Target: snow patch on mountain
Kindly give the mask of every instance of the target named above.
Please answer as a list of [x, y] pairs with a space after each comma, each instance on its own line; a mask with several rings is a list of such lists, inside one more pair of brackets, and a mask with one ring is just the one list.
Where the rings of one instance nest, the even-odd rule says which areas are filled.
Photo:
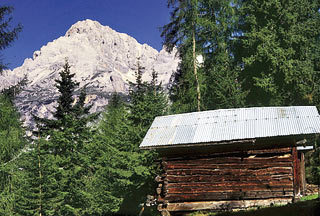
[[87, 19], [76, 23], [67, 31], [65, 35], [51, 42], [34, 52], [33, 58], [27, 58], [21, 66], [12, 70], [6, 70], [0, 78], [0, 89], [5, 88], [16, 83], [26, 75], [29, 82], [25, 90], [18, 95], [15, 101], [17, 107], [22, 114], [25, 125], [29, 125], [32, 121], [31, 113], [35, 114], [41, 117], [52, 118], [52, 112], [55, 110], [58, 93], [54, 85], [54, 80], [58, 78], [66, 59], [71, 66], [71, 72], [75, 74], [75, 80], [80, 82], [80, 88], [86, 85], [88, 94], [87, 101], [93, 103], [92, 112], [101, 111], [105, 107], [112, 92], [128, 94], [128, 81], [135, 82], [135, 74], [138, 59], [142, 67], [145, 67], [142, 79], [149, 82], [153, 69], [158, 73], [158, 80], [165, 85], [167, 85], [172, 74], [178, 67], [179, 60], [176, 56], [176, 52], [168, 53], [163, 48], [160, 52], [146, 44], [140, 44], [132, 37], [126, 34], [117, 32], [107, 26], [103, 26], [98, 22]]

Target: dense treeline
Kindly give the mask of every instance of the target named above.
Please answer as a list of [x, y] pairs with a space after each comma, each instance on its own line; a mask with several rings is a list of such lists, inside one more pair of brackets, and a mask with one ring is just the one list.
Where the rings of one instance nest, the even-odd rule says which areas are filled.
[[[228, 0], [168, 0], [168, 6], [171, 10], [171, 22], [162, 27], [162, 36], [168, 51], [177, 48], [181, 61], [169, 87], [169, 97], [164, 91], [161, 85], [157, 81], [157, 72], [152, 72], [151, 82], [143, 82], [142, 77], [144, 70], [137, 58], [136, 73], [136, 81], [130, 84], [128, 100], [114, 92], [104, 113], [98, 114], [89, 114], [90, 105], [85, 104], [86, 95], [85, 88], [79, 89], [79, 84], [73, 80], [74, 74], [67, 61], [61, 71], [55, 85], [60, 94], [56, 111], [52, 120], [35, 117], [38, 127], [31, 139], [24, 136], [25, 132], [19, 121], [19, 116], [12, 102], [14, 96], [13, 89], [20, 89], [26, 80], [18, 86], [3, 91], [0, 96], [0, 215], [74, 215], [151, 214], [151, 210], [145, 206], [147, 196], [155, 193], [154, 177], [157, 171], [155, 152], [141, 151], [138, 147], [155, 117], [166, 114], [197, 111], [211, 109], [259, 106], [320, 105], [319, 83], [320, 79], [319, 17], [320, 2], [308, 0], [285, 1], [281, 0], [260, 1]], [[0, 50], [5, 48], [16, 38], [21, 26], [12, 29], [8, 28], [10, 20], [4, 19], [13, 9], [9, 7], [0, 7]], [[319, 175], [319, 155], [317, 150], [311, 162], [315, 176]]]
[[[262, 2], [257, 0], [252, 1], [232, 0], [191, 0], [187, 1], [171, 0], [167, 5], [172, 9], [171, 22], [163, 27], [162, 36], [169, 52], [177, 45], [182, 61], [179, 70], [175, 75], [170, 97], [173, 101], [173, 112], [183, 112], [196, 111], [198, 102], [202, 110], [221, 108], [251, 106], [307, 105], [319, 105], [319, 43], [319, 35], [320, 31], [318, 27], [320, 20], [319, 9], [320, 5], [318, 1], [305, 0], [301, 1], [292, 1], [274, 0]], [[203, 62], [196, 62], [199, 56], [203, 58]], [[197, 77], [193, 68], [200, 64], [197, 70]], [[198, 95], [202, 96], [200, 101]]]

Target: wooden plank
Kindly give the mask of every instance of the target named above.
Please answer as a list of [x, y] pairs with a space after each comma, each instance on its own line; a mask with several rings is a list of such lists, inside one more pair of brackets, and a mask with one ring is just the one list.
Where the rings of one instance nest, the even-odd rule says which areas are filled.
[[302, 152], [300, 152], [300, 179], [301, 177], [300, 181], [301, 183], [300, 188], [302, 195], [307, 195], [305, 194], [306, 188], [306, 184], [305, 169], [305, 160], [304, 153]]
[[160, 195], [162, 191], [162, 188], [158, 187], [157, 189], [156, 187], [156, 191], [157, 195]]
[[224, 157], [206, 158], [202, 158], [190, 160], [184, 160], [166, 161], [163, 165], [189, 164], [199, 165], [200, 164], [215, 164], [236, 163], [240, 163], [247, 164], [254, 163], [261, 164], [259, 163], [280, 162], [292, 162], [292, 158], [291, 154], [286, 154], [284, 155], [268, 157], [256, 157], [252, 158], [244, 157], [246, 158], [236, 157]]
[[168, 158], [161, 163], [165, 173], [160, 177], [163, 182], [164, 180], [160, 198], [164, 202], [196, 201], [229, 200], [241, 200], [277, 198], [293, 198], [294, 165], [293, 160], [294, 159], [292, 147], [285, 148], [247, 151], [248, 152], [238, 152], [234, 154], [221, 154], [202, 156], [173, 158]]
[[157, 177], [156, 175], [155, 181], [158, 182], [158, 183], [163, 181], [162, 177], [158, 175]]
[[284, 204], [291, 203], [291, 198], [279, 198], [277, 199], [253, 200], [244, 200], [222, 201], [217, 201], [197, 202], [193, 202], [173, 203], [169, 203], [166, 205], [162, 205], [157, 209], [160, 211], [168, 211], [172, 212], [179, 211], [186, 211], [207, 210], [226, 210], [239, 209], [243, 209], [261, 206], [267, 206], [277, 204]]
[[279, 148], [271, 149], [253, 150], [249, 150], [248, 153], [249, 154], [263, 154], [278, 153], [291, 153], [291, 151], [292, 147], [287, 147], [283, 148]]
[[240, 186], [234, 186], [208, 187], [180, 187], [168, 188], [167, 190], [167, 194], [172, 193], [182, 193], [186, 194], [191, 193], [200, 193], [219, 192], [223, 192], [244, 191], [255, 191], [268, 190], [270, 191], [282, 189], [280, 190], [292, 190], [292, 184], [281, 184], [279, 185], [260, 185]]
[[163, 181], [163, 191], [162, 191], [164, 196], [168, 195], [167, 194], [168, 188], [168, 181], [164, 180], [166, 181]]
[[281, 185], [293, 185], [293, 182], [289, 180], [283, 180], [279, 181], [271, 181], [267, 182], [257, 181], [248, 181], [244, 182], [240, 181], [218, 182], [214, 183], [210, 182], [192, 182], [174, 183], [168, 183], [167, 188], [180, 187], [239, 187], [254, 186], [258, 186], [262, 185], [266, 186]]
[[[233, 156], [237, 155], [242, 154], [240, 155], [249, 154], [257, 155], [264, 154], [274, 154], [291, 153], [291, 147], [285, 147], [283, 148], [275, 148], [269, 149], [255, 150], [241, 151], [225, 152], [221, 152], [213, 153], [205, 155], [201, 155], [202, 158], [223, 157], [222, 156], [226, 157], [227, 156], [235, 157]], [[183, 160], [188, 160], [188, 159], [192, 160], [196, 158], [199, 158], [198, 154], [197, 156], [176, 156], [166, 157], [162, 157], [162, 161], [166, 161]]]
[[214, 201], [219, 200], [235, 200], [256, 199], [281, 198], [282, 197], [293, 197], [293, 190], [281, 190], [279, 191], [260, 191], [238, 192], [216, 192], [204, 193], [182, 194], [168, 194], [165, 198], [166, 200], [170, 202], [191, 201], [197, 200], [198, 201], [205, 201], [210, 200]]
[[177, 164], [171, 165], [173, 164], [167, 164], [166, 167], [167, 170], [180, 169], [253, 169], [257, 168], [262, 169], [260, 168], [277, 167], [292, 167], [292, 162], [276, 162], [274, 163], [270, 162], [268, 163], [263, 163], [255, 164], [257, 163], [241, 164], [243, 163], [235, 164], [237, 163], [233, 164]]
[[169, 183], [176, 182], [219, 182], [224, 181], [222, 182], [231, 181], [260, 181], [265, 182], [263, 181], [268, 181], [268, 182], [272, 180], [274, 181], [279, 180], [284, 180], [286, 179], [291, 181], [293, 180], [293, 176], [291, 175], [285, 174], [282, 174], [278, 175], [263, 175], [255, 176], [247, 175], [249, 176], [228, 175], [190, 175], [186, 176], [174, 175], [169, 175], [165, 178]]
[[208, 169], [189, 169], [169, 170], [167, 171], [167, 175], [236, 175], [240, 176], [249, 175], [266, 175], [287, 174], [291, 174], [293, 171], [292, 167], [272, 167], [272, 168], [252, 169], [221, 169], [217, 170], [213, 169], [212, 170]]
[[293, 179], [294, 189], [294, 196], [297, 197], [300, 195], [300, 184], [299, 163], [297, 147], [293, 147], [292, 149], [293, 161], [293, 173], [294, 181]]

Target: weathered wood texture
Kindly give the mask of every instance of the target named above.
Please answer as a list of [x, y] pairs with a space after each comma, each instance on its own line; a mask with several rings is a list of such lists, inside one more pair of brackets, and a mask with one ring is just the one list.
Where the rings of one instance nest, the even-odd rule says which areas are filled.
[[217, 154], [208, 156], [183, 158], [165, 158], [162, 163], [164, 174], [160, 177], [156, 177], [159, 184], [157, 191], [159, 197], [159, 201], [170, 203], [209, 201], [243, 200], [249, 200], [270, 199], [274, 198], [279, 199], [289, 199], [293, 197], [294, 193], [294, 180], [297, 181], [294, 177], [294, 172], [297, 172], [298, 166], [294, 161], [296, 152], [293, 148], [288, 148], [257, 150], [242, 152], [236, 152], [225, 154]]
[[162, 212], [164, 211], [169, 212], [183, 211], [206, 210], [222, 210], [243, 209], [256, 207], [263, 206], [268, 206], [276, 204], [284, 204], [291, 203], [292, 200], [288, 198], [272, 198], [274, 199], [254, 200], [242, 200], [220, 201], [211, 201], [197, 202], [193, 202], [175, 203], [161, 204], [158, 206], [158, 210]]
[[306, 184], [305, 167], [305, 159], [304, 154], [302, 151], [299, 155], [300, 161], [300, 179], [301, 185], [300, 183], [300, 188], [302, 195], [306, 195]]
[[300, 194], [300, 183], [301, 179], [300, 172], [300, 161], [298, 155], [297, 147], [293, 147], [292, 149], [293, 165], [293, 172], [294, 180], [293, 178], [294, 190], [294, 197], [298, 197]]

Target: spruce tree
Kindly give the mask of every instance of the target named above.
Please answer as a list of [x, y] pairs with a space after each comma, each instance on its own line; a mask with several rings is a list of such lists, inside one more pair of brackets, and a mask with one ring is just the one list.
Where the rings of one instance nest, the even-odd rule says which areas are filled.
[[[40, 129], [36, 134], [41, 137], [38, 144], [39, 150], [34, 148], [30, 157], [34, 156], [33, 161], [39, 161], [38, 184], [32, 187], [44, 188], [38, 191], [38, 195], [33, 197], [39, 199], [35, 202], [41, 203], [41, 211], [46, 215], [85, 215], [88, 209], [88, 199], [89, 195], [86, 191], [85, 184], [85, 179], [89, 176], [88, 164], [89, 160], [87, 152], [89, 142], [92, 136], [88, 123], [94, 118], [89, 113], [90, 106], [86, 107], [84, 102], [86, 97], [85, 91], [83, 88], [77, 100], [75, 94], [76, 88], [79, 84], [73, 80], [74, 75], [70, 71], [70, 67], [67, 60], [60, 74], [60, 79], [55, 80], [57, 88], [60, 94], [56, 111], [53, 115], [55, 119], [43, 119], [35, 117]], [[27, 176], [30, 182], [27, 184], [32, 185], [32, 176], [36, 176], [36, 171], [31, 169], [32, 165], [25, 166], [28, 171]], [[23, 210], [28, 205], [22, 201], [19, 210]]]
[[[152, 123], [156, 116], [166, 115], [168, 106], [167, 97], [160, 84], [158, 84], [156, 71], [153, 71], [151, 82], [142, 82], [140, 78], [143, 71], [142, 67], [138, 64], [135, 83], [130, 83], [129, 94], [130, 102], [128, 106], [129, 111], [128, 116], [128, 131], [127, 135], [128, 145], [132, 148], [130, 156], [130, 166], [133, 172], [132, 177], [129, 179], [133, 182], [129, 189], [130, 193], [126, 196], [120, 209], [120, 213], [125, 214], [138, 214], [141, 209], [140, 205], [144, 203], [148, 194], [154, 194], [155, 186], [154, 178], [157, 170], [154, 161], [157, 157], [155, 152], [149, 151], [141, 151], [138, 147]], [[135, 168], [131, 166], [135, 164]]]
[[20, 116], [14, 106], [12, 102], [6, 95], [0, 94], [0, 159], [0, 215], [12, 215], [15, 202], [15, 198], [17, 197], [16, 190], [18, 187], [18, 182], [20, 177], [17, 162], [18, 161], [23, 149], [27, 146], [27, 141], [25, 137], [25, 132], [20, 121]]
[[17, 182], [19, 183], [15, 193], [16, 197], [14, 208], [14, 212], [19, 215], [31, 216], [38, 215], [56, 215], [56, 212], [59, 206], [62, 202], [62, 198], [57, 179], [59, 179], [60, 171], [55, 158], [50, 152], [48, 146], [48, 141], [43, 138], [36, 140], [31, 144], [26, 152], [22, 154], [17, 163], [17, 167], [19, 168], [19, 176], [22, 178]]
[[[6, 6], [0, 6], [0, 51], [8, 47], [17, 37], [19, 32], [21, 32], [22, 28], [21, 24], [18, 24], [15, 28], [11, 29], [10, 28], [10, 22], [12, 21], [12, 17], [10, 17], [11, 12], [12, 14], [13, 8], [14, 7]], [[0, 76], [2, 72], [6, 67], [6, 65], [4, 64], [0, 61]]]
[[92, 170], [94, 170], [94, 176], [88, 185], [92, 192], [90, 214], [95, 215], [110, 215], [115, 213], [125, 215], [137, 215], [141, 209], [140, 204], [146, 202], [146, 194], [153, 194], [155, 189], [152, 185], [156, 168], [152, 165], [155, 158], [154, 152], [140, 151], [138, 147], [142, 140], [147, 130], [156, 116], [165, 114], [167, 109], [167, 98], [161, 86], [157, 82], [157, 74], [154, 70], [151, 82], [144, 82], [142, 79], [143, 68], [138, 61], [136, 73], [136, 81], [131, 83], [130, 82], [129, 99], [128, 105], [124, 103], [118, 94], [114, 94], [109, 102], [106, 112], [103, 114], [95, 135], [94, 141], [90, 147]]
[[262, 106], [287, 105], [305, 105], [318, 104], [319, 100], [319, 70], [319, 27], [320, 20], [319, 7], [320, 5], [318, 1], [304, 0], [303, 1], [297, 0], [292, 1], [274, 0], [263, 2], [254, 0], [252, 1], [240, 1], [239, 8], [240, 17], [239, 26], [239, 44], [235, 55], [242, 66], [241, 76], [244, 82], [243, 88], [249, 91], [247, 101], [249, 105]]
[[168, 0], [168, 7], [172, 8], [171, 19], [170, 23], [162, 27], [162, 31], [161, 35], [164, 39], [164, 44], [168, 52], [170, 52], [176, 47], [177, 47], [181, 62], [179, 66], [179, 69], [174, 76], [172, 82], [171, 99], [173, 103], [174, 112], [200, 111], [203, 107], [203, 103], [201, 97], [202, 87], [202, 75], [198, 68], [197, 60], [197, 56], [202, 54], [202, 48], [199, 42], [199, 37], [201, 33], [201, 28], [199, 25], [200, 14], [199, 7], [201, 4], [201, 0], [189, 0], [185, 1], [173, 0]]
[[239, 74], [241, 73], [241, 69], [237, 64], [234, 58], [234, 47], [235, 39], [234, 35], [236, 35], [238, 18], [236, 11], [237, 11], [237, 6], [236, 1], [230, 0], [208, 0], [202, 2], [201, 12], [202, 16], [200, 24], [202, 27], [201, 41], [205, 41], [203, 56], [204, 59], [203, 68], [205, 75], [205, 80], [204, 82], [206, 86], [204, 94], [204, 104], [209, 109], [229, 108], [244, 107], [247, 92], [242, 89], [242, 83], [239, 78]]
[[[15, 190], [17, 186], [17, 181], [19, 178], [16, 162], [22, 150], [27, 143], [24, 137], [25, 132], [19, 119], [20, 117], [12, 102], [15, 95], [9, 93], [16, 91], [15, 87], [13, 87], [1, 91], [0, 96], [0, 171], [0, 215], [13, 215], [13, 210], [15, 203], [15, 196], [16, 198]], [[0, 52], [9, 46], [17, 37], [22, 28], [20, 24], [14, 28], [9, 27], [12, 19], [10, 15], [14, 9], [9, 6], [0, 6]], [[0, 59], [0, 76], [6, 67], [6, 66]]]
[[107, 106], [106, 112], [102, 114], [102, 118], [98, 125], [94, 140], [90, 146], [91, 166], [94, 173], [92, 180], [87, 183], [91, 195], [90, 214], [93, 215], [109, 215], [117, 213], [119, 211], [125, 197], [130, 193], [129, 188], [133, 185], [132, 178], [135, 172], [134, 170], [138, 168], [139, 164], [137, 153], [132, 151], [131, 143], [128, 137], [128, 110], [121, 98], [117, 93], [114, 93], [111, 98]]
[[0, 141], [1, 145], [0, 146], [0, 160], [1, 164], [5, 163], [9, 161], [19, 152], [18, 150], [22, 149], [26, 143], [24, 139], [24, 130], [22, 129], [22, 125], [19, 119], [20, 117], [19, 113], [18, 113], [10, 99], [5, 95], [0, 95]]

